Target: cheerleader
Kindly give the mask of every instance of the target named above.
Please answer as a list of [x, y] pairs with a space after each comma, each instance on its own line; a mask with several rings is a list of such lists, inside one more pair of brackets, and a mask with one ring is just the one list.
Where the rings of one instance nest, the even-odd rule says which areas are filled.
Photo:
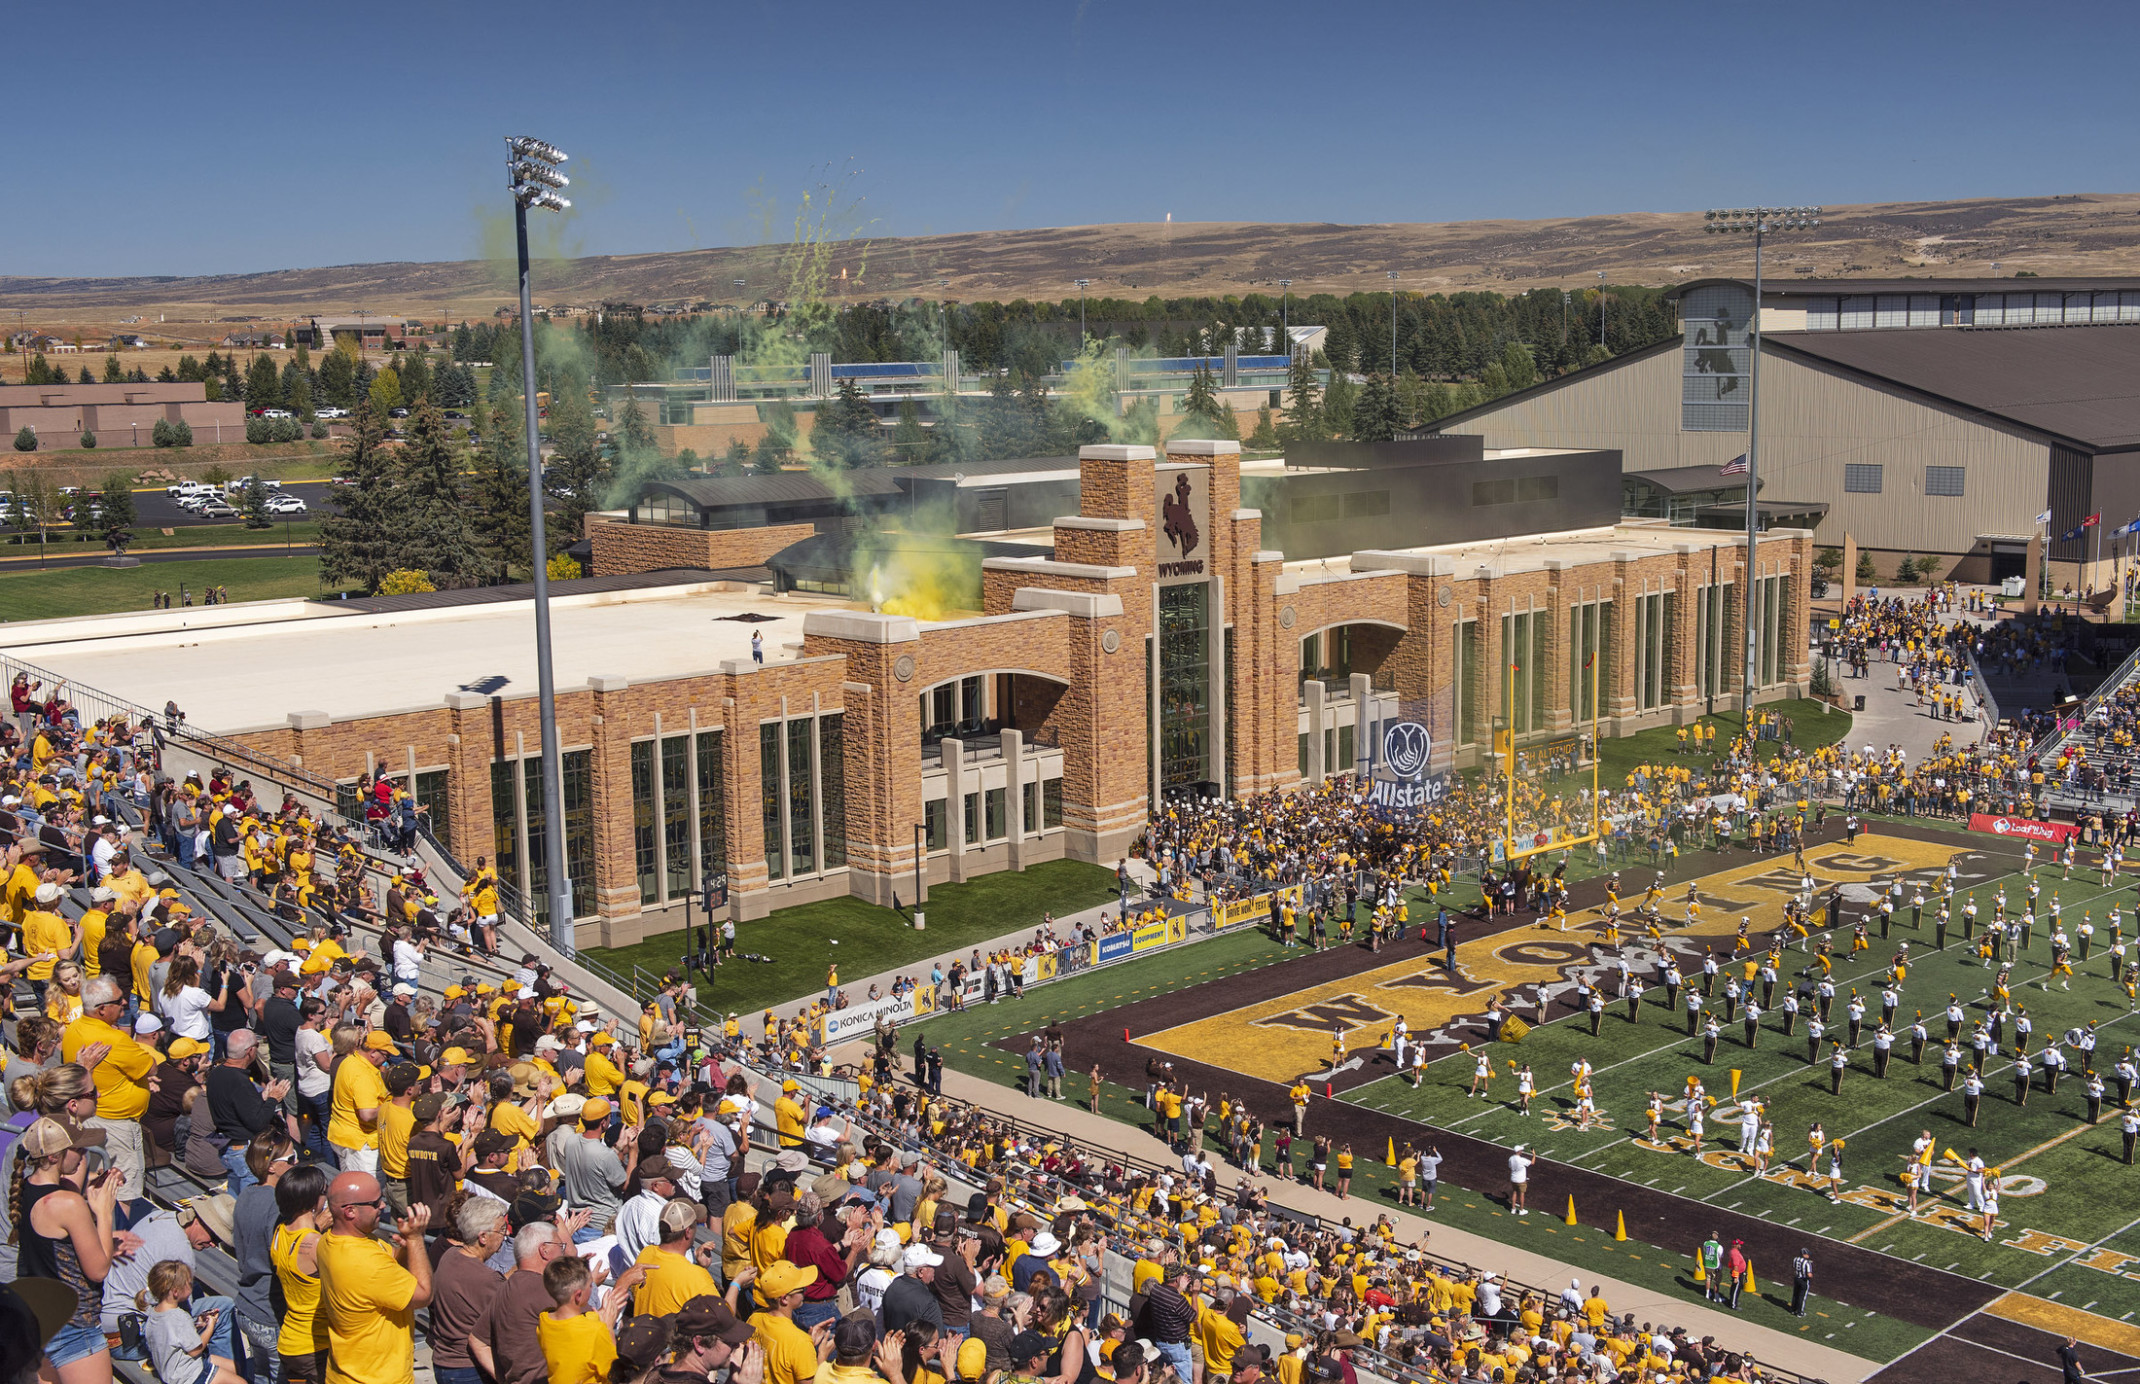
[[1531, 1103], [1535, 1090], [1535, 1079], [1531, 1068], [1526, 1063], [1516, 1068], [1518, 1114], [1527, 1117], [1531, 1114]]
[[1586, 1075], [1575, 1087], [1575, 1123], [1579, 1130], [1588, 1131], [1593, 1125], [1596, 1118], [1596, 1112], [1592, 1087]]
[[1701, 1100], [1689, 1100], [1686, 1124], [1690, 1138], [1689, 1153], [1698, 1158], [1702, 1151], [1702, 1145], [1705, 1134], [1705, 1114]]
[[1661, 1123], [1663, 1118], [1665, 1101], [1661, 1092], [1654, 1091], [1648, 1092], [1646, 1140], [1652, 1144], [1662, 1143]]
[[1773, 1148], [1774, 1129], [1772, 1124], [1764, 1121], [1761, 1125], [1756, 1137], [1754, 1152], [1754, 1172], [1756, 1176], [1764, 1176], [1768, 1170]]
[[1483, 1047], [1475, 1053], [1475, 1063], [1474, 1074], [1466, 1098], [1478, 1096], [1482, 1090], [1490, 1091], [1490, 1084], [1492, 1077], [1492, 1059]]
[[1826, 1134], [1820, 1121], [1814, 1121], [1810, 1127], [1807, 1136], [1809, 1152], [1807, 1163], [1807, 1174], [1818, 1177], [1820, 1158], [1826, 1144]]
[[1830, 1201], [1839, 1203], [1843, 1177], [1842, 1156], [1845, 1146], [1845, 1140], [1838, 1138], [1829, 1145], [1829, 1180], [1828, 1197]]

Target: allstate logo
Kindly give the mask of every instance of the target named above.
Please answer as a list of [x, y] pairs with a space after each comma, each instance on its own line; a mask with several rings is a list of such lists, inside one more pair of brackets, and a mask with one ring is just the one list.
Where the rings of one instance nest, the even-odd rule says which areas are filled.
[[2001, 817], [1994, 820], [1993, 827], [1995, 834], [2009, 834], [2011, 830], [2011, 825], [2008, 819]]
[[1383, 752], [1385, 762], [1393, 775], [1400, 778], [1416, 778], [1424, 769], [1430, 757], [1431, 741], [1426, 729], [1417, 722], [1400, 722], [1390, 725], [1385, 732]]

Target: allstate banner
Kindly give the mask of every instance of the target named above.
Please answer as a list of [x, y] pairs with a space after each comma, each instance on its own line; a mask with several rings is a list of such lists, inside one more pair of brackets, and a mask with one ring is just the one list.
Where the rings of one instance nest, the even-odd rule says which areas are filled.
[[1975, 813], [1970, 818], [1968, 829], [2011, 838], [2054, 844], [2061, 844], [2078, 833], [2079, 829], [2075, 824], [2049, 822], [2015, 816]]
[[1418, 810], [1440, 800], [1448, 792], [1449, 776], [1428, 774], [1434, 744], [1425, 724], [1415, 720], [1386, 722], [1382, 730], [1379, 758], [1373, 763], [1369, 800], [1378, 807], [1405, 811]]

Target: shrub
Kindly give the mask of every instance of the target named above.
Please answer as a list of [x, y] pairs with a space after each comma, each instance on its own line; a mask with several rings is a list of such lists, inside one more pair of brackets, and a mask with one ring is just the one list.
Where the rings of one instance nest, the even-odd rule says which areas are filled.
[[420, 594], [433, 592], [437, 589], [426, 572], [412, 569], [398, 569], [389, 573], [381, 580], [379, 591], [382, 595]]
[[1855, 571], [1855, 581], [1868, 583], [1877, 579], [1877, 572], [1870, 552], [1861, 550], [1858, 555]]
[[97, 445], [96, 437], [93, 431], [83, 431], [80, 440], [80, 446], [84, 449], [94, 449]]
[[14, 441], [14, 449], [20, 452], [34, 452], [39, 446], [37, 435], [31, 427], [26, 425], [17, 432]]
[[326, 439], [329, 435], [328, 425], [322, 421], [315, 420], [311, 425], [310, 436], [314, 439]]
[[571, 580], [580, 578], [583, 574], [579, 563], [567, 553], [559, 552], [548, 561], [546, 571], [549, 580]]
[[152, 441], [155, 446], [163, 448], [189, 447], [194, 443], [190, 425], [182, 421], [158, 420], [152, 429]]
[[220, 486], [225, 485], [233, 479], [232, 473], [223, 464], [217, 463], [209, 466], [202, 474], [202, 481], [207, 484]]
[[1815, 567], [1832, 570], [1839, 569], [1842, 564], [1842, 555], [1839, 548], [1831, 546], [1821, 548], [1815, 556]]

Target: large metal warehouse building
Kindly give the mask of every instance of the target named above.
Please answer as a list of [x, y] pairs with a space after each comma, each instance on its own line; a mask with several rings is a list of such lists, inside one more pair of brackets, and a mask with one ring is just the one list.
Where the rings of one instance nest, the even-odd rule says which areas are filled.
[[[1938, 557], [1942, 574], [1983, 582], [2022, 572], [2030, 538], [2046, 533], [2053, 581], [2102, 590], [2134, 537], [2116, 531], [2140, 515], [2140, 279], [1794, 280], [1763, 285], [1758, 466], [1764, 523], [1812, 526], [1822, 546], [1853, 537], [1885, 578], [1906, 555]], [[1677, 288], [1683, 336], [1442, 419], [1419, 432], [1483, 435], [1489, 447], [1611, 448], [1623, 452], [1627, 514], [1666, 514], [1675, 524], [1742, 524], [1715, 492], [1742, 485], [1719, 470], [1747, 449], [1752, 284], [1711, 278]], [[2101, 525], [2067, 538], [2096, 513]]]

